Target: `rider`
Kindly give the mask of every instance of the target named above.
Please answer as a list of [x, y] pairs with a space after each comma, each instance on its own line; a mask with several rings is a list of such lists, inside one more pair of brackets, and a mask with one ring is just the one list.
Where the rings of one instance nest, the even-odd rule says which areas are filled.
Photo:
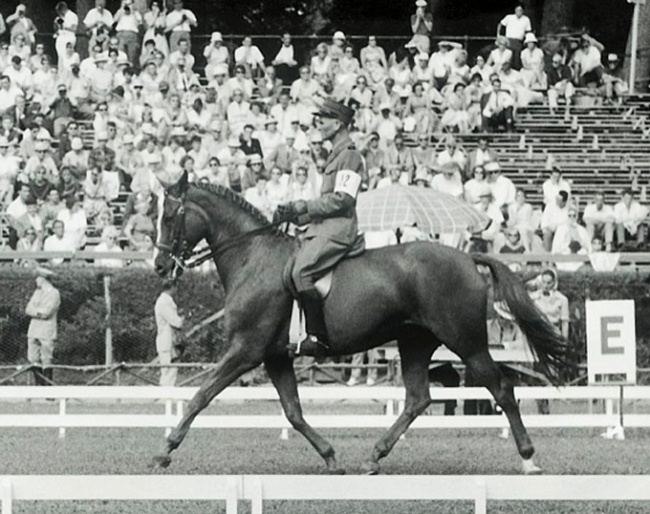
[[296, 258], [292, 273], [292, 277], [304, 311], [308, 336], [297, 345], [296, 354], [323, 354], [329, 349], [327, 333], [320, 296], [315, 287], [316, 281], [325, 275], [348, 254], [361, 252], [364, 248], [364, 237], [358, 234], [358, 225], [356, 211], [356, 200], [365, 173], [364, 160], [349, 136], [348, 127], [354, 116], [354, 111], [350, 107], [330, 99], [325, 99], [318, 112], [320, 129], [323, 139], [331, 141], [333, 148], [326, 162], [320, 198], [312, 200], [299, 200], [278, 206], [275, 217], [292, 221], [299, 225], [310, 224]]

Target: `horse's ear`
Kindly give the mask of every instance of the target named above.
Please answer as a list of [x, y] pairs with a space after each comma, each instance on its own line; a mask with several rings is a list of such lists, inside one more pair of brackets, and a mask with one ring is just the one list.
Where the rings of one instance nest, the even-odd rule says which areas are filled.
[[189, 183], [188, 182], [188, 174], [187, 170], [184, 170], [182, 175], [178, 183], [178, 187], [181, 194], [186, 192], [188, 188]]

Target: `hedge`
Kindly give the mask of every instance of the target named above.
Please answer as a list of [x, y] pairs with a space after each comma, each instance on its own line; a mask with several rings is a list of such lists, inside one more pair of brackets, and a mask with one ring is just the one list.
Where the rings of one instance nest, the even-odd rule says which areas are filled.
[[[102, 270], [88, 267], [70, 266], [57, 269], [57, 275], [52, 281], [61, 292], [62, 304], [59, 314], [59, 337], [54, 360], [61, 364], [87, 365], [104, 363], [106, 312], [104, 296], [104, 276], [109, 273], [112, 311], [111, 322], [115, 362], [147, 362], [155, 357], [155, 326], [153, 306], [161, 289], [160, 281], [153, 271], [141, 269]], [[634, 299], [636, 304], [636, 328], [638, 343], [638, 367], [650, 367], [650, 292], [649, 288], [650, 274], [638, 272], [597, 273], [592, 271], [559, 273], [560, 290], [569, 298], [571, 311], [570, 350], [575, 361], [580, 362], [585, 360], [585, 299]], [[2, 266], [0, 273], [0, 363], [16, 363], [26, 360], [26, 335], [29, 319], [23, 312], [34, 289], [34, 273], [29, 269], [11, 266]], [[180, 281], [178, 304], [182, 314], [191, 316], [190, 323], [201, 320], [223, 307], [223, 292], [216, 273], [185, 273]], [[186, 360], [196, 362], [213, 362], [223, 353], [225, 345], [218, 322], [199, 332], [189, 343]]]

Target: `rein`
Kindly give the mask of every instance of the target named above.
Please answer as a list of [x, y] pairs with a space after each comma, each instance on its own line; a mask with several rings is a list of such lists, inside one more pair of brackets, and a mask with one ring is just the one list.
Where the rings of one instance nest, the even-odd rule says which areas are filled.
[[[218, 247], [209, 246], [200, 250], [187, 251], [188, 244], [185, 235], [185, 207], [183, 198], [177, 198], [169, 195], [166, 197], [180, 204], [174, 217], [174, 224], [172, 230], [173, 237], [171, 245], [163, 244], [156, 244], [160, 250], [167, 251], [176, 265], [185, 270], [194, 268], [216, 257], [233, 248], [248, 238], [266, 233], [276, 229], [285, 223], [289, 224], [284, 220], [275, 221], [262, 227], [246, 232], [226, 241]], [[189, 262], [184, 261], [193, 257], [197, 257]]]

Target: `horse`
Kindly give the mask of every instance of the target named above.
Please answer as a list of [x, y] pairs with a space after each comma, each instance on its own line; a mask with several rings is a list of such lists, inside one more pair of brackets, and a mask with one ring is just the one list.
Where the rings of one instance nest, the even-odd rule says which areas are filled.
[[[323, 305], [332, 356], [354, 354], [397, 339], [406, 396], [403, 412], [375, 444], [364, 467], [370, 475], [380, 472], [379, 460], [386, 457], [408, 427], [430, 404], [428, 367], [434, 351], [443, 344], [458, 355], [480, 384], [485, 385], [508, 418], [525, 473], [540, 473], [533, 460], [534, 448], [522, 420], [512, 387], [488, 353], [486, 314], [489, 286], [477, 268], [480, 264], [490, 271], [495, 293], [503, 298], [526, 336], [543, 373], [556, 385], [565, 364], [565, 341], [533, 303], [520, 280], [506, 265], [481, 254], [472, 255], [432, 242], [416, 242], [366, 251], [362, 255], [342, 261], [334, 271], [330, 292]], [[189, 403], [182, 419], [166, 439], [163, 451], [154, 457], [154, 464], [166, 468], [171, 462], [171, 453], [179, 447], [196, 416], [222, 391], [242, 375], [263, 363], [291, 425], [311, 443], [331, 473], [345, 472], [338, 466], [333, 446], [304, 420], [292, 360], [287, 351], [293, 298], [283, 282], [283, 270], [297, 249], [297, 241], [270, 223], [264, 215], [235, 192], [219, 185], [189, 184], [186, 172], [175, 184], [166, 184], [159, 211], [155, 269], [162, 278], [178, 279], [198, 242], [205, 239], [225, 292], [224, 327], [229, 348]]]

